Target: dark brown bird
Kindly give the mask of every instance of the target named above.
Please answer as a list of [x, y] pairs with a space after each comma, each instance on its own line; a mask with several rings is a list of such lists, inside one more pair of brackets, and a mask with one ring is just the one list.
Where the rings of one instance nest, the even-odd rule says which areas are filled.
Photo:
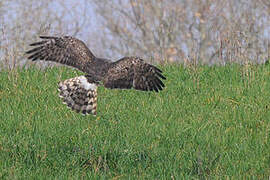
[[74, 67], [87, 74], [85, 75], [69, 79], [59, 83], [59, 95], [63, 100], [64, 103], [73, 110], [79, 113], [96, 115], [97, 99], [97, 86], [102, 83], [106, 88], [115, 89], [113, 88], [128, 89], [133, 88], [137, 90], [146, 91], [153, 91], [160, 92], [165, 86], [161, 80], [162, 79], [166, 79], [162, 74], [161, 70], [154, 66], [145, 62], [140, 57], [125, 57], [115, 62], [105, 59], [95, 57], [83, 42], [73, 37], [68, 36], [60, 37], [40, 36], [42, 41], [29, 44], [36, 47], [25, 53], [31, 55], [27, 58], [33, 61], [39, 60], [52, 61]]

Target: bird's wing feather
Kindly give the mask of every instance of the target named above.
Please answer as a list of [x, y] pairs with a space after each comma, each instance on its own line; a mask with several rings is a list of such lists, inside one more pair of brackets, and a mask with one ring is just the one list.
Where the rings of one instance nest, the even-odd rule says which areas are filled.
[[39, 37], [43, 40], [41, 41], [30, 44], [30, 46], [34, 46], [34, 48], [25, 53], [31, 55], [27, 58], [33, 61], [40, 60], [48, 61], [52, 61], [67, 65], [72, 66], [81, 70], [83, 70], [84, 65], [89, 61], [93, 61], [94, 57], [92, 53], [83, 42], [75, 38], [69, 36], [59, 37], [41, 36]]
[[80, 77], [71, 78], [59, 83], [59, 96], [63, 99], [63, 103], [67, 105], [70, 108], [78, 113], [80, 112], [81, 113], [85, 115], [90, 114], [96, 115], [97, 101], [97, 88], [98, 84], [89, 80], [89, 77], [85, 76], [78, 76]]
[[162, 79], [167, 79], [162, 75], [162, 71], [156, 67], [150, 64], [146, 63], [141, 59], [136, 57], [125, 57], [114, 63], [110, 69], [108, 71], [105, 77], [103, 82], [105, 87], [114, 89], [112, 88], [128, 89], [133, 88], [138, 90], [147, 91], [153, 91], [153, 90], [157, 92], [163, 89], [165, 86], [161, 80]]

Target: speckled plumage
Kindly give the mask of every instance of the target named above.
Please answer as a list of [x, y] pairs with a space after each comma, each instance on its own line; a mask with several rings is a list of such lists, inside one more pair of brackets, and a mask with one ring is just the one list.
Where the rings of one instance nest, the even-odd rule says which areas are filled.
[[148, 91], [153, 91], [160, 92], [165, 86], [161, 80], [162, 79], [167, 79], [162, 75], [162, 71], [156, 67], [143, 61], [140, 57], [125, 57], [115, 62], [105, 59], [95, 57], [83, 42], [75, 38], [69, 36], [59, 37], [40, 36], [42, 41], [29, 44], [36, 47], [25, 53], [31, 55], [27, 58], [33, 61], [39, 60], [52, 61], [74, 67], [87, 74], [86, 75], [77, 77], [60, 82], [59, 85], [60, 97], [63, 98], [64, 103], [73, 110], [85, 114], [96, 114], [97, 98], [97, 86], [102, 82], [105, 87], [112, 89], [116, 88], [125, 89], [129, 89], [133, 88], [137, 90]]
[[59, 83], [59, 89], [58, 87], [59, 92], [59, 96], [63, 99], [63, 103], [67, 105], [70, 108], [78, 113], [80, 112], [85, 115], [87, 114], [91, 114], [96, 115], [97, 99], [97, 88], [96, 84], [92, 83], [88, 83], [87, 78], [84, 76], [78, 76], [80, 77], [71, 78]]

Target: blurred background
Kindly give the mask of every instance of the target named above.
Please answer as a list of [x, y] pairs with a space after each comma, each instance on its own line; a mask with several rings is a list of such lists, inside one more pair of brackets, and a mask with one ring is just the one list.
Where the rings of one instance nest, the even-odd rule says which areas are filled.
[[158, 63], [211, 64], [244, 63], [263, 63], [270, 58], [270, 0], [264, 0], [170, 0], [64, 0], [1, 0], [0, 5], [0, 67], [9, 69], [31, 63], [27, 61], [24, 52], [29, 49], [28, 44], [37, 40], [39, 35], [49, 35], [54, 36], [71, 35], [83, 40], [96, 56], [116, 60], [124, 56], [142, 56], [147, 62]]

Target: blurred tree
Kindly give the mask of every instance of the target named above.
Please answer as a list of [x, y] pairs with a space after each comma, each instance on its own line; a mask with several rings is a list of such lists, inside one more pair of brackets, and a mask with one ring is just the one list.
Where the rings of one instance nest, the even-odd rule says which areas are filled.
[[[210, 0], [118, 0], [111, 1], [105, 0], [80, 0], [76, 1], [44, 0], [37, 1], [31, 0], [10, 0], [8, 1], [0, 1], [0, 61], [3, 67], [12, 68], [25, 63], [24, 51], [28, 48], [28, 44], [40, 35], [72, 35], [84, 40], [97, 56], [117, 59], [126, 55], [132, 55], [141, 56], [149, 61], [166, 62], [183, 62], [189, 64], [205, 63], [209, 64], [218, 63], [238, 62], [242, 63], [253, 62], [261, 63], [269, 59], [270, 19], [269, 0], [256, 1], [252, 0], [228, 0], [224, 1]], [[89, 10], [94, 8], [96, 15]]]
[[[1, 44], [0, 53], [0, 62], [4, 68], [11, 68], [25, 64], [25, 60], [24, 51], [28, 48], [28, 44], [40, 35], [68, 35], [79, 36], [82, 31], [83, 27], [87, 26], [87, 19], [86, 12], [88, 6], [84, 6], [83, 1], [66, 4], [68, 3], [63, 1], [43, 0], [38, 1], [30, 0], [19, 0], [21, 1], [12, 0], [8, 1], [1, 1], [0, 6], [0, 11], [1, 25], [0, 40]], [[1, 14], [1, 9], [9, 10]]]
[[269, 40], [265, 34], [265, 30], [269, 27], [269, 22], [265, 16], [265, 9], [261, 3], [251, 0], [242, 0], [238, 1], [230, 0], [225, 1], [207, 0], [177, 0], [117, 0], [113, 1], [99, 0], [94, 0], [95, 8], [101, 23], [101, 32], [102, 36], [100, 42], [103, 42], [103, 46], [111, 56], [126, 55], [132, 55], [136, 54], [148, 58], [152, 58], [157, 61], [170, 61], [168, 62], [180, 61], [196, 63], [199, 61], [203, 63], [211, 63], [243, 62], [250, 60], [257, 62], [261, 62], [265, 60], [267, 52], [266, 44]]

